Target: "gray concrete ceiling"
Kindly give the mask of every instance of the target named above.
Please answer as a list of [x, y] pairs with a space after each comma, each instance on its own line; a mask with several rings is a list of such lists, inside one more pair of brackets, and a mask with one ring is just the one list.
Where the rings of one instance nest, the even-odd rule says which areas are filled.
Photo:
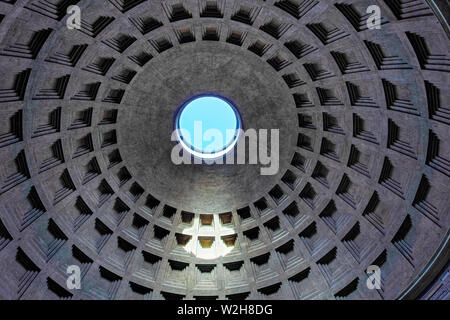
[[[449, 40], [430, 1], [223, 0], [158, 1], [154, 0], [52, 1], [0, 0], [0, 266], [0, 298], [9, 299], [201, 299], [394, 299], [413, 283], [448, 236], [450, 158], [449, 135]], [[174, 113], [185, 100], [200, 93], [216, 93], [231, 99], [239, 109], [246, 129], [280, 129], [280, 167], [277, 175], [260, 176], [261, 165], [174, 165], [170, 159]], [[381, 30], [366, 29], [365, 10], [372, 3], [382, 8]], [[80, 291], [66, 288], [67, 265], [80, 265], [83, 277]], [[366, 268], [374, 264], [381, 266], [382, 290], [368, 290]], [[73, 3], [81, 8], [82, 29], [68, 30], [66, 8]]]

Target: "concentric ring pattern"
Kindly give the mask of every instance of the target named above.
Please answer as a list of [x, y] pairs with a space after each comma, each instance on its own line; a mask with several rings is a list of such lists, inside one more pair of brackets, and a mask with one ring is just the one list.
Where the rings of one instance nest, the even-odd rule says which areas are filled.
[[[450, 148], [448, 143], [450, 120], [449, 99], [450, 46], [448, 36], [426, 0], [254, 0], [167, 0], [97, 0], [0, 0], [0, 266], [0, 298], [12, 299], [396, 299], [422, 272], [448, 235], [449, 217]], [[193, 95], [217, 92], [239, 105], [245, 128], [280, 129], [280, 161], [277, 175], [259, 176], [260, 165], [176, 165], [170, 162], [172, 116], [177, 107]], [[368, 30], [366, 8], [376, 3], [381, 9], [381, 29]], [[381, 267], [381, 290], [368, 289], [366, 269], [370, 264]], [[81, 290], [72, 290], [66, 287], [68, 265], [81, 267]], [[68, 29], [66, 24], [70, 4], [81, 8], [81, 29]]]

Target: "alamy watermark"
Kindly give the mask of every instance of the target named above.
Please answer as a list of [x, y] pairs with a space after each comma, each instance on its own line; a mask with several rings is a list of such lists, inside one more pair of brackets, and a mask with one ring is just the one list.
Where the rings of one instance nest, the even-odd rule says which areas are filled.
[[379, 6], [375, 5], [371, 5], [367, 8], [366, 13], [371, 15], [367, 18], [367, 22], [366, 22], [368, 29], [372, 30], [375, 29], [381, 29], [381, 10]]
[[[259, 164], [265, 166], [260, 169], [260, 175], [274, 175], [278, 173], [279, 167], [279, 129], [248, 129], [244, 131], [241, 129], [237, 130], [231, 129], [226, 131], [226, 140], [225, 140], [221, 131], [214, 129], [209, 129], [203, 132], [201, 128], [201, 121], [194, 121], [194, 134], [192, 138], [189, 131], [181, 129], [174, 130], [171, 136], [171, 141], [175, 141], [179, 142], [173, 148], [171, 154], [171, 159], [173, 163], [177, 165], [186, 164]], [[195, 141], [196, 147], [200, 146], [203, 150], [214, 144], [222, 145], [224, 141], [232, 140], [230, 137], [237, 135], [238, 137], [236, 145], [224, 154], [214, 159], [203, 158], [190, 151], [186, 150], [178, 136], [183, 136], [183, 141]], [[269, 137], [270, 130], [270, 144], [268, 143]], [[202, 147], [206, 144], [205, 148]]]
[[368, 280], [367, 278], [366, 283], [368, 289], [377, 289], [377, 290], [381, 289], [381, 272], [380, 268], [376, 265], [371, 265], [367, 268], [366, 272], [368, 276]]
[[67, 268], [66, 273], [69, 274], [69, 275], [66, 281], [66, 285], [69, 290], [77, 289], [77, 290], [81, 289], [81, 271], [79, 266], [75, 265], [69, 265]]
[[[76, 29], [78, 30], [81, 29], [81, 10], [79, 6], [75, 5], [71, 5], [67, 7], [66, 13], [69, 15], [67, 19], [66, 24], [67, 28], [71, 30]], [[371, 30], [376, 29], [381, 29], [381, 8], [377, 5], [371, 5], [367, 7], [366, 12], [369, 16], [366, 21], [367, 28]]]
[[69, 15], [66, 21], [66, 25], [69, 30], [73, 30], [74, 29], [78, 30], [81, 29], [81, 10], [79, 6], [74, 5], [70, 5], [67, 9], [67, 14]]

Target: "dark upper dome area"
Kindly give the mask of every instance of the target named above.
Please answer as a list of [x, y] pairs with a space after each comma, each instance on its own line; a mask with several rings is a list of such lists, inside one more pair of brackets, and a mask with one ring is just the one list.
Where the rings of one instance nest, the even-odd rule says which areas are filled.
[[[446, 264], [449, 256], [450, 190], [450, 42], [447, 22], [448, 4], [430, 0], [98, 0], [0, 0], [0, 299], [380, 299], [417, 298]], [[177, 142], [171, 140], [175, 117], [181, 105], [193, 97], [205, 94], [226, 97], [238, 108], [244, 129], [279, 129], [279, 169], [275, 175], [260, 175], [264, 164], [174, 164], [170, 155]], [[81, 269], [81, 290], [67, 288], [67, 267], [74, 265]], [[381, 9], [380, 29], [368, 29], [366, 7], [375, 4]], [[381, 289], [369, 289], [366, 269], [373, 264], [381, 269]], [[80, 7], [81, 28], [67, 28], [70, 5]]]

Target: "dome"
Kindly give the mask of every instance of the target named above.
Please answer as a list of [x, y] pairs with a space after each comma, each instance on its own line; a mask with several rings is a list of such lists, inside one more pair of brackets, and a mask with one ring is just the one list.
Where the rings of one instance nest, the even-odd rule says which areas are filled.
[[[356, 299], [369, 300], [417, 298], [448, 262], [450, 160], [449, 55], [448, 5], [434, 0], [375, 0], [381, 15], [378, 26], [370, 26], [370, 1], [362, 0], [214, 0], [104, 0], [100, 1], [68, 0], [29, 1], [1, 0], [0, 5], [0, 225], [0, 299], [220, 299]], [[222, 124], [224, 129], [236, 129], [234, 134], [209, 148], [193, 143], [180, 146], [186, 135], [173, 136], [174, 129], [191, 127], [200, 114], [206, 129]], [[203, 99], [223, 103], [222, 110], [200, 109], [189, 119], [193, 104]], [[72, 265], [80, 271], [80, 290], [67, 287], [68, 270]], [[371, 287], [367, 270], [374, 265], [380, 273], [379, 288]], [[251, 148], [251, 135], [267, 140], [269, 148]], [[237, 155], [241, 141], [249, 151], [240, 161], [225, 162]], [[223, 163], [192, 155], [190, 151], [208, 152]], [[189, 151], [183, 161], [173, 161], [183, 151]]]

